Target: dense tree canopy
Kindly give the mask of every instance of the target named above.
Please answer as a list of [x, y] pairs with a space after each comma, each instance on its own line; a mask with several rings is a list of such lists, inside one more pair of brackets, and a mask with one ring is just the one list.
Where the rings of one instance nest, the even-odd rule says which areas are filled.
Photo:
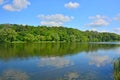
[[25, 25], [11, 24], [0, 24], [0, 42], [13, 42], [17, 41], [24, 42], [33, 42], [50, 41], [54, 41], [58, 42], [56, 41], [67, 42], [105, 42], [116, 41], [120, 41], [120, 35], [113, 33], [109, 33], [107, 32], [101, 33], [94, 31], [81, 31], [77, 29], [61, 27], [54, 27], [40, 26], [36, 26], [38, 27], [34, 26]]

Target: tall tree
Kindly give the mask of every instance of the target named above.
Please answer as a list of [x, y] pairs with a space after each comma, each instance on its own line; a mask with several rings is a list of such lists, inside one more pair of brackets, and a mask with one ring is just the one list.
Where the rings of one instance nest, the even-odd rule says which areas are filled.
[[5, 42], [11, 42], [16, 40], [17, 33], [15, 32], [16, 31], [10, 28], [5, 27], [1, 29], [0, 32], [0, 41]]

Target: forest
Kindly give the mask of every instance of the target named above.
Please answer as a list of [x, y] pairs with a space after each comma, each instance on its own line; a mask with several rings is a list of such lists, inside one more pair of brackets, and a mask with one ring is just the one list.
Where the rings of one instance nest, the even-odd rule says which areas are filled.
[[6, 42], [10, 43], [15, 42], [24, 42], [22, 43], [27, 42], [115, 42], [120, 41], [120, 35], [114, 33], [104, 32], [90, 31], [86, 30], [88, 31], [82, 31], [77, 29], [69, 28], [61, 26], [57, 27], [55, 26], [51, 27], [45, 26], [34, 26], [26, 25], [10, 24], [0, 24], [0, 42]]

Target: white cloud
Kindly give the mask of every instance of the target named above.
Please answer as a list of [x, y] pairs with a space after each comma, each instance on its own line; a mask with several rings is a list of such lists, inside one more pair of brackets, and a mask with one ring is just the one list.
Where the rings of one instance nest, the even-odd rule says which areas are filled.
[[81, 5], [80, 4], [76, 2], [71, 2], [67, 3], [63, 6], [70, 9], [77, 8]]
[[11, 4], [7, 4], [3, 6], [4, 9], [10, 11], [21, 11], [23, 9], [28, 7], [29, 4], [30, 6], [30, 2], [27, 0], [13, 0], [13, 3]]
[[102, 29], [98, 29], [95, 27], [94, 27], [90, 30], [92, 31], [96, 31], [101, 33], [106, 32], [108, 32], [109, 34], [110, 31]]
[[109, 17], [106, 16], [97, 15], [95, 16], [89, 16], [89, 19], [104, 19]]
[[120, 32], [120, 28], [116, 28], [115, 30], [119, 32]]
[[74, 18], [74, 17], [71, 16], [71, 17], [63, 15], [64, 14], [57, 14], [53, 15], [38, 15], [38, 18], [41, 19], [41, 23], [40, 21], [41, 25], [52, 26], [60, 26], [64, 24], [66, 22], [68, 22]]
[[97, 29], [95, 28], [93, 28], [92, 31], [97, 31]]
[[105, 26], [109, 25], [109, 18], [106, 16], [97, 15], [95, 16], [91, 16], [88, 18], [93, 20], [93, 22], [86, 24], [86, 26], [97, 27]]
[[102, 29], [98, 29], [95, 27], [94, 27], [90, 30], [100, 32], [102, 33], [103, 32], [109, 32], [109, 31]]
[[115, 28], [114, 30], [115, 32], [120, 33], [120, 28]]
[[3, 4], [4, 0], [0, 0], [0, 5]]
[[120, 14], [118, 14], [118, 15], [114, 17], [114, 20], [120, 21]]
[[99, 30], [99, 32], [103, 33], [104, 32], [109, 32], [111, 31], [103, 30]]
[[63, 24], [62, 22], [49, 21], [41, 21], [41, 25], [52, 26], [59, 26]]

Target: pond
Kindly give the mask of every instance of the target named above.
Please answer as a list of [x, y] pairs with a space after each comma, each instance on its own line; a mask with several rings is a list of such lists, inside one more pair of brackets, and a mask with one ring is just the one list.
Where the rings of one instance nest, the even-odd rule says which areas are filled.
[[120, 78], [119, 73], [120, 75], [120, 44], [118, 43], [38, 43], [40, 44], [36, 43], [27, 44], [23, 43], [24, 44], [0, 44], [0, 80], [119, 80]]

